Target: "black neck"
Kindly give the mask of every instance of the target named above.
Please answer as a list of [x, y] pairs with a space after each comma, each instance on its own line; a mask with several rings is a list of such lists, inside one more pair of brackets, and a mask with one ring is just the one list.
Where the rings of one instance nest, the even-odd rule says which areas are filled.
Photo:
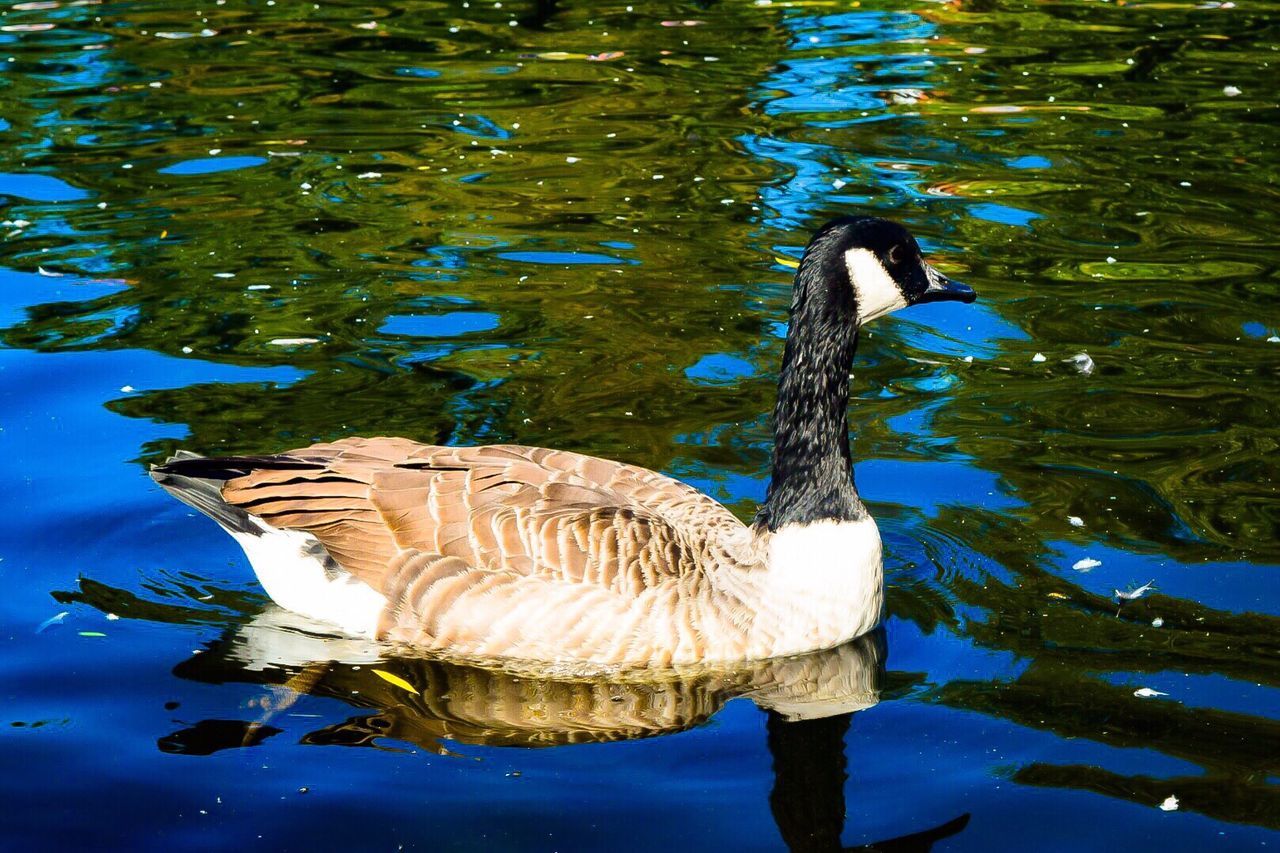
[[797, 274], [774, 414], [774, 455], [772, 476], [765, 503], [755, 522], [772, 532], [788, 524], [829, 520], [852, 521], [866, 516], [853, 483], [847, 417], [850, 372], [857, 342], [857, 306], [841, 252], [818, 252], [811, 244]]

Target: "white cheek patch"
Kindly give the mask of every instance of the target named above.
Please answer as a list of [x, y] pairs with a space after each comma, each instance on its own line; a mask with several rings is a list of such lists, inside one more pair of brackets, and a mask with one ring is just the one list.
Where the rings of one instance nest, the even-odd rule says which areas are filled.
[[907, 306], [907, 301], [896, 283], [875, 255], [869, 249], [856, 248], [845, 252], [845, 261], [854, 290], [858, 309], [858, 323], [861, 325]]

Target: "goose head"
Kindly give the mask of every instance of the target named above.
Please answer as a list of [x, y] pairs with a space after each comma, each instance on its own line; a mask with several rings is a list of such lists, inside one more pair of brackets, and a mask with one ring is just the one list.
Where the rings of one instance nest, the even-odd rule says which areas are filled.
[[870, 216], [849, 216], [833, 220], [818, 230], [809, 243], [797, 275], [796, 303], [813, 300], [817, 288], [804, 286], [810, 281], [821, 281], [827, 285], [826, 299], [846, 309], [850, 321], [857, 326], [911, 305], [942, 301], [974, 302], [977, 296], [972, 288], [950, 279], [925, 261], [917, 241], [906, 228], [892, 221]]

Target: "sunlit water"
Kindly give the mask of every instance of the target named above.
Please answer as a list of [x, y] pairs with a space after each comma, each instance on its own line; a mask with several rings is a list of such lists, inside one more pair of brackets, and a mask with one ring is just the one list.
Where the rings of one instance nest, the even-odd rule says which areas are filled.
[[[905, 849], [1248, 849], [1280, 842], [1280, 555], [1276, 407], [1280, 392], [1276, 2], [836, 2], [315, 4], [284, 0], [118, 3], [49, 1], [8, 5], [0, 15], [0, 572], [0, 847], [7, 849], [833, 849], [923, 833]], [[206, 453], [269, 452], [350, 434], [399, 434], [426, 441], [539, 443], [637, 462], [689, 480], [749, 518], [765, 491], [772, 403], [793, 263], [810, 230], [830, 215], [871, 211], [905, 221], [946, 271], [976, 287], [979, 304], [918, 307], [863, 332], [851, 409], [857, 482], [884, 532], [889, 590], [886, 636], [795, 670], [644, 686], [530, 681], [313, 645], [269, 610], [234, 542], [153, 487], [145, 467], [179, 446]], [[1121, 607], [1113, 594], [1155, 580], [1155, 590]]]

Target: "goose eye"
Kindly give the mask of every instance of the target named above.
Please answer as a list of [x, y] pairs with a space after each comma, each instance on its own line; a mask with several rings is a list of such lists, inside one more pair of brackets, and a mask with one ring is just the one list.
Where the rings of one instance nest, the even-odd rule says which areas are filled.
[[891, 247], [888, 253], [887, 258], [890, 264], [895, 266], [901, 263], [905, 256], [905, 250], [901, 244], [898, 244]]

